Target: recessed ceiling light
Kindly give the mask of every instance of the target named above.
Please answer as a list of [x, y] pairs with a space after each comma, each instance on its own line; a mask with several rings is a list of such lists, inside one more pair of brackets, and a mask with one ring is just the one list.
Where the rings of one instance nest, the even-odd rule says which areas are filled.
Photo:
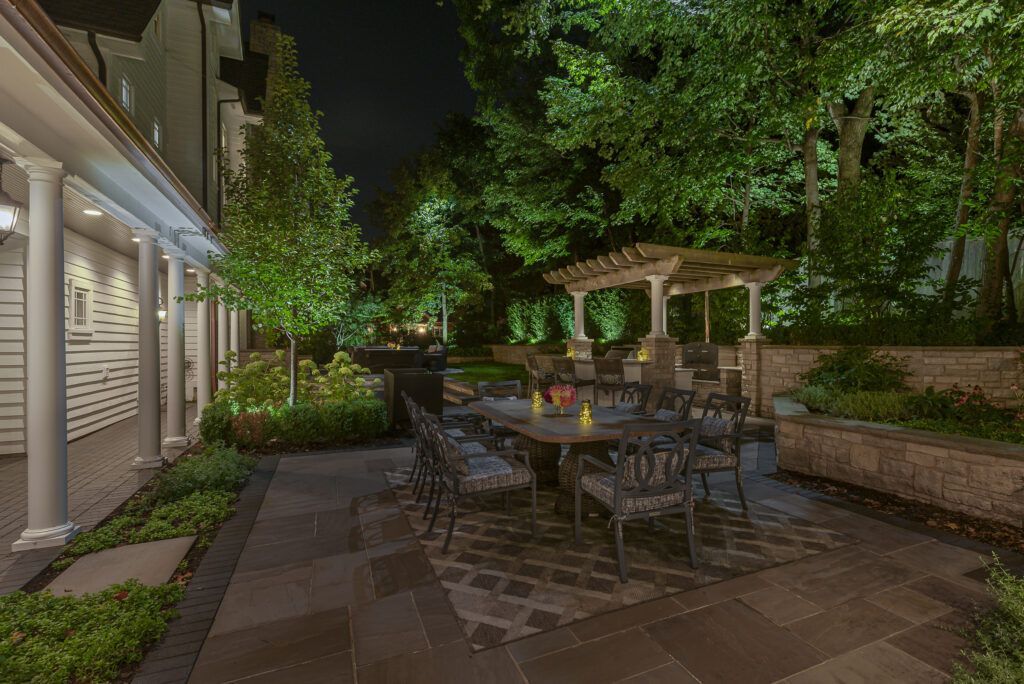
[[141, 239], [139, 238], [132, 238], [132, 241], [137, 243], [141, 242]]
[[168, 255], [163, 255], [162, 258], [165, 259], [169, 260], [170, 258], [170, 256]]
[[196, 269], [194, 268], [189, 268], [185, 270], [189, 273], [196, 273]]
[[84, 209], [83, 213], [90, 216], [100, 216], [104, 213], [102, 211], [95, 209]]

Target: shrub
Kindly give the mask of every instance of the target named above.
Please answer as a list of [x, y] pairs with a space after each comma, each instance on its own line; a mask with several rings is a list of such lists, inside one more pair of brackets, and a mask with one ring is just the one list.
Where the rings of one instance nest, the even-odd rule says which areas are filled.
[[842, 393], [835, 395], [831, 410], [834, 415], [858, 420], [876, 422], [894, 422], [911, 419], [907, 398], [907, 394], [889, 391], [884, 392], [876, 391], [862, 391], [860, 392]]
[[507, 306], [506, 313], [507, 323], [509, 330], [509, 343], [515, 343], [522, 342], [528, 339], [529, 335], [528, 311], [528, 304], [524, 301], [514, 301]]
[[596, 324], [601, 337], [608, 340], [616, 341], [623, 338], [627, 323], [628, 316], [626, 298], [623, 290], [617, 289], [590, 291], [585, 298], [586, 311]]
[[958, 684], [1011, 683], [1024, 681], [1024, 578], [1015, 577], [1005, 570], [997, 560], [990, 567], [988, 584], [996, 599], [996, 608], [982, 620], [974, 637], [974, 648], [966, 655], [974, 671], [969, 671], [958, 663], [954, 673], [954, 681]]
[[29, 594], [18, 592], [0, 597], [0, 677], [0, 681], [63, 684], [67, 682], [96, 682], [117, 680], [123, 667], [140, 661], [146, 646], [158, 640], [166, 630], [166, 624], [175, 615], [172, 606], [183, 597], [183, 588], [172, 584], [150, 587], [129, 581], [83, 597], [63, 596], [57, 597], [46, 591]]
[[199, 434], [204, 444], [208, 445], [221, 444], [230, 445], [233, 441], [232, 437], [233, 433], [232, 419], [235, 414], [230, 403], [226, 401], [216, 401], [205, 406], [200, 417]]
[[240, 454], [235, 449], [223, 447], [209, 447], [200, 454], [182, 458], [172, 467], [159, 475], [152, 493], [153, 501], [162, 502], [177, 500], [198, 491], [212, 491], [233, 492], [240, 488], [255, 466], [255, 460], [251, 457]]
[[909, 375], [903, 362], [888, 354], [871, 350], [863, 347], [848, 347], [835, 352], [823, 354], [818, 357], [817, 366], [800, 376], [806, 384], [824, 387], [837, 391], [893, 391], [905, 389], [905, 379]]
[[285, 444], [299, 447], [317, 444], [324, 441], [322, 427], [321, 412], [317, 406], [307, 403], [300, 403], [293, 406], [284, 406], [279, 409], [274, 417], [274, 437]]

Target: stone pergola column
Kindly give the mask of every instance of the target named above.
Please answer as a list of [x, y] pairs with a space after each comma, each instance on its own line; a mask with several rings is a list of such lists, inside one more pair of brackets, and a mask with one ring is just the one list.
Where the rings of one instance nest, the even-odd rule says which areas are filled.
[[[218, 302], [217, 309], [217, 373], [224, 369], [223, 363], [226, 359], [227, 353], [229, 349], [229, 315], [227, 307], [222, 302]], [[223, 380], [218, 379], [217, 383], [218, 389], [223, 389], [225, 384]]]
[[[196, 328], [197, 342], [197, 409], [196, 422], [200, 418], [203, 408], [212, 401], [211, 373], [212, 369], [211, 362], [210, 309], [210, 301], [198, 301], [197, 306]], [[197, 290], [201, 291], [209, 285], [209, 273], [201, 268], [196, 268], [196, 274]]]
[[29, 241], [26, 266], [25, 337], [26, 369], [25, 434], [27, 458], [27, 527], [12, 545], [12, 552], [64, 545], [78, 533], [79, 527], [69, 520], [67, 470], [67, 402], [66, 397], [64, 229], [63, 222], [63, 178], [65, 174], [61, 164], [47, 160], [25, 164], [29, 179]]
[[645, 278], [650, 282], [651, 310], [651, 330], [648, 337], [660, 337], [665, 336], [664, 323], [662, 318], [665, 305], [664, 298], [664, 284], [667, 279], [667, 275], [650, 275]]
[[167, 257], [168, 281], [167, 312], [167, 426], [163, 446], [170, 448], [180, 448], [188, 445], [188, 439], [186, 434], [185, 357], [185, 306], [181, 298], [185, 295], [184, 286], [184, 253], [176, 248], [164, 246], [163, 251]]
[[744, 285], [748, 289], [749, 307], [749, 331], [746, 337], [748, 339], [763, 339], [762, 331], [761, 298], [762, 283], [758, 282], [749, 282]]
[[138, 451], [133, 463], [134, 468], [156, 468], [162, 465], [160, 430], [161, 397], [160, 392], [159, 279], [156, 233], [149, 229], [136, 229], [135, 235], [139, 245], [138, 267], [139, 271], [138, 294], [139, 313], [138, 336]]

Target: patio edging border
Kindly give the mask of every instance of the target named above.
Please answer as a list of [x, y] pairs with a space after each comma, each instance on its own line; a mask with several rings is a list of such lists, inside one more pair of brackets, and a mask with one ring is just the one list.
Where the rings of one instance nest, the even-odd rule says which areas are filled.
[[222, 600], [282, 455], [272, 454], [261, 458], [249, 482], [240, 493], [235, 514], [221, 527], [209, 549], [205, 553], [194, 576], [187, 586], [184, 598], [175, 606], [180, 616], [170, 622], [162, 639], [149, 650], [131, 681], [140, 684], [174, 684], [187, 682]]

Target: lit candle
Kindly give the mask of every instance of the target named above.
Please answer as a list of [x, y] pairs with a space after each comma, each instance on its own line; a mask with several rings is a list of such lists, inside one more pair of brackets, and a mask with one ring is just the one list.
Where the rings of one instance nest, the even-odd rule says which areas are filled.
[[592, 411], [591, 402], [588, 400], [582, 400], [579, 411], [579, 423], [586, 425], [592, 424]]
[[543, 395], [539, 390], [535, 390], [532, 394], [532, 408], [537, 409], [542, 408], [543, 404]]

